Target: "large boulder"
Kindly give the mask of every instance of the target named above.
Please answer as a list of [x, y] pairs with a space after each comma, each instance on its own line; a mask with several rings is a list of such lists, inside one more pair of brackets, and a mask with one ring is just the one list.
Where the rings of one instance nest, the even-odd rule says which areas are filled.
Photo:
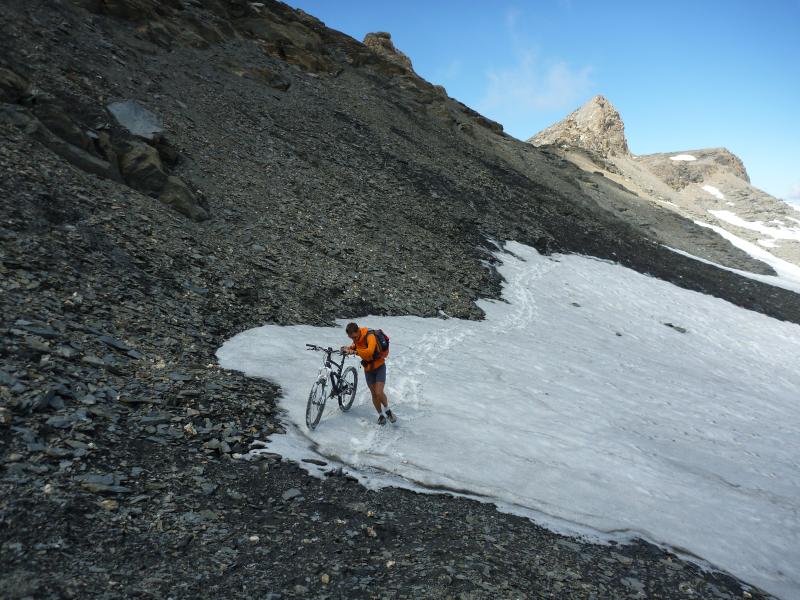
[[115, 165], [99, 158], [68, 142], [55, 134], [38, 119], [25, 108], [6, 104], [0, 106], [0, 123], [5, 123], [13, 125], [21, 130], [30, 137], [49, 149], [74, 166], [88, 173], [119, 181], [119, 173]]
[[159, 195], [167, 183], [168, 176], [164, 171], [162, 162], [157, 149], [143, 142], [129, 142], [120, 156], [120, 170], [127, 184], [135, 189], [155, 196]]
[[173, 176], [168, 177], [165, 187], [159, 196], [159, 200], [173, 209], [194, 221], [203, 221], [209, 219], [209, 213], [197, 197], [180, 178]]
[[163, 131], [162, 123], [159, 117], [154, 113], [134, 100], [125, 100], [112, 103], [107, 106], [108, 110], [118, 123], [134, 135], [147, 139], [153, 139], [155, 135]]
[[69, 143], [83, 150], [92, 154], [97, 154], [92, 140], [85, 130], [73, 121], [58, 105], [51, 103], [42, 103], [34, 106], [32, 110], [38, 119], [52, 132]]

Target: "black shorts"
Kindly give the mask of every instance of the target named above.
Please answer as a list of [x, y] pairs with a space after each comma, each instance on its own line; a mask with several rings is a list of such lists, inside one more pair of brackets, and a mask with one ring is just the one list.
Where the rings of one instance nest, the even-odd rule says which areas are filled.
[[365, 377], [367, 385], [373, 385], [378, 382], [382, 382], [385, 383], [386, 379], [386, 367], [385, 362], [382, 366], [377, 369], [371, 371], [365, 372]]

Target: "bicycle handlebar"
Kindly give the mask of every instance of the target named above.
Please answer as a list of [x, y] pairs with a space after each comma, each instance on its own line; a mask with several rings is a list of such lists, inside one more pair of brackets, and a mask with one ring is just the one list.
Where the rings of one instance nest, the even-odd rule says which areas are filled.
[[324, 348], [326, 347], [322, 347], [312, 344], [306, 344], [306, 347], [310, 350], [326, 352], [335, 353], [344, 356], [348, 355], [339, 350], [331, 347]]

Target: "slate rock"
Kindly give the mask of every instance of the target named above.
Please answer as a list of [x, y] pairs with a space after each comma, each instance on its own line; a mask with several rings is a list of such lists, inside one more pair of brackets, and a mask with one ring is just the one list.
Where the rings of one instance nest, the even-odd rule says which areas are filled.
[[147, 194], [159, 195], [167, 183], [168, 177], [164, 170], [158, 151], [146, 143], [133, 141], [127, 144], [120, 157], [120, 170], [126, 183], [135, 189]]
[[147, 139], [153, 139], [156, 134], [163, 131], [161, 121], [157, 115], [134, 100], [125, 100], [118, 102], [112, 103], [107, 106], [108, 110], [120, 125], [125, 128], [131, 133], [137, 136]]
[[172, 208], [177, 212], [196, 222], [204, 221], [209, 219], [209, 213], [201, 204], [197, 197], [189, 188], [184, 181], [174, 175], [167, 178], [158, 200]]

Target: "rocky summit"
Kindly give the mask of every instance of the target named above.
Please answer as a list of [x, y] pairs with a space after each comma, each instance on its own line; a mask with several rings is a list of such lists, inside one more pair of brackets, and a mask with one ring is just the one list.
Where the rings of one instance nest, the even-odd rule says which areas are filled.
[[597, 95], [559, 122], [531, 137], [528, 142], [536, 146], [549, 145], [572, 146], [595, 152], [603, 156], [630, 156], [624, 129], [624, 124], [618, 111], [605, 97]]
[[[765, 592], [640, 540], [624, 545], [600, 545], [562, 536], [473, 500], [392, 489], [369, 491], [331, 465], [320, 479], [273, 454], [251, 463], [233, 457], [283, 431], [276, 385], [218, 368], [213, 353], [232, 334], [260, 324], [330, 324], [336, 317], [400, 314], [481, 319], [478, 298], [498, 298], [501, 289], [494, 251], [506, 239], [531, 245], [542, 253], [573, 252], [602, 258], [783, 320], [800, 323], [798, 296], [672, 252], [665, 245], [729, 266], [768, 273], [770, 269], [684, 216], [643, 196], [599, 167], [586, 171], [549, 147], [537, 148], [504, 135], [502, 128], [416, 75], [386, 35], [376, 34], [363, 44], [282, 3], [235, 0], [4, 0], [0, 32], [0, 325], [0, 589], [4, 598], [699, 598], [766, 598]], [[607, 148], [628, 152], [617, 134]]]
[[[530, 138], [527, 142], [554, 153], [589, 173], [600, 174], [630, 191], [636, 199], [612, 210], [641, 210], [640, 201], [676, 213], [696, 223], [712, 225], [792, 265], [800, 266], [800, 212], [784, 202], [753, 186], [742, 160], [726, 148], [712, 148], [635, 156], [629, 152], [621, 116], [604, 97], [597, 96], [561, 121]], [[660, 219], [649, 219], [651, 228], [661, 229]], [[760, 273], [764, 270], [751, 267], [746, 270]], [[724, 260], [720, 264], [733, 266]]]

